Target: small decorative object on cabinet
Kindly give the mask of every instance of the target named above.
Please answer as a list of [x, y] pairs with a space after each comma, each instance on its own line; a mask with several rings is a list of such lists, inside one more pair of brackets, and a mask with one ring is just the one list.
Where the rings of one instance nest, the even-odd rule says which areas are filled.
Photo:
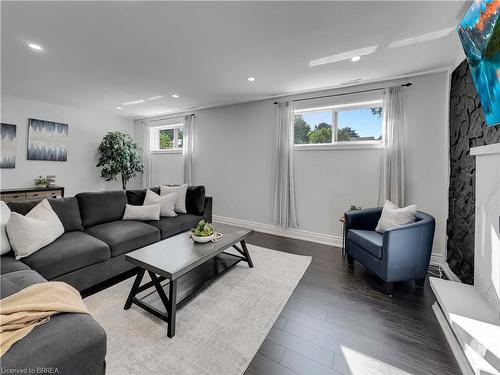
[[39, 176], [35, 178], [34, 181], [36, 187], [47, 187], [48, 181], [47, 183], [47, 179], [41, 176]]
[[47, 175], [46, 178], [47, 183], [47, 187], [56, 187], [56, 181], [55, 183], [56, 176], [54, 175]]
[[23, 188], [5, 189], [0, 191], [0, 200], [7, 202], [12, 201], [42, 200], [46, 198], [53, 198], [64, 197], [64, 187], [33, 187]]

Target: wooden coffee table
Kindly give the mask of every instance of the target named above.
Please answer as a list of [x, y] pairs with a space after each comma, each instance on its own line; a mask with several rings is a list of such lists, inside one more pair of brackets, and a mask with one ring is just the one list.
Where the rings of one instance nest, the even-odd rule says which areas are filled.
[[[123, 309], [128, 310], [133, 303], [168, 323], [167, 335], [171, 338], [175, 335], [176, 310], [190, 300], [192, 296], [229, 270], [241, 261], [246, 262], [251, 269], [253, 265], [245, 240], [255, 232], [253, 230], [222, 224], [213, 224], [216, 231], [224, 235], [216, 243], [211, 242], [204, 244], [195, 243], [189, 236], [189, 232], [182, 233], [126, 254], [124, 259], [138, 266], [137, 275]], [[145, 297], [140, 298], [136, 295], [153, 287], [156, 291], [162, 303], [155, 305], [147, 302]], [[152, 280], [142, 285], [142, 280], [146, 271]], [[223, 251], [231, 247], [237, 250], [239, 255], [228, 253]], [[161, 283], [164, 279], [169, 281], [165, 287], [168, 291], [168, 296]], [[147, 298], [152, 298], [150, 293]]]

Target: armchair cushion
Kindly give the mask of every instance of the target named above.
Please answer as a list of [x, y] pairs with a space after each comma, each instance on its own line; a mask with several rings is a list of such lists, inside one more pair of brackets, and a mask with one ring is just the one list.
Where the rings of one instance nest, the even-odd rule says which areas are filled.
[[350, 229], [348, 233], [348, 240], [352, 241], [356, 245], [381, 260], [382, 256], [383, 235], [374, 231], [364, 230], [354, 230]]

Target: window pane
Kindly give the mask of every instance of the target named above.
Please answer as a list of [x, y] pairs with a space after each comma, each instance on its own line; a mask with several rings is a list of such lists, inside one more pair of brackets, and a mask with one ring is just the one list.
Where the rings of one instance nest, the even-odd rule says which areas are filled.
[[382, 107], [375, 108], [366, 108], [347, 111], [342, 111], [338, 112], [338, 141], [342, 142], [349, 141], [368, 141], [381, 140], [382, 122]]
[[317, 112], [305, 113], [294, 116], [294, 136], [295, 144], [309, 144], [332, 143], [332, 111], [323, 111], [321, 112]]
[[177, 142], [178, 140], [177, 148], [182, 148], [183, 146], [183, 129], [181, 128], [177, 128], [178, 132], [177, 137], [178, 137]]
[[173, 147], [174, 133], [174, 129], [162, 129], [160, 130], [159, 131], [159, 149], [161, 150], [168, 149], [172, 149]]

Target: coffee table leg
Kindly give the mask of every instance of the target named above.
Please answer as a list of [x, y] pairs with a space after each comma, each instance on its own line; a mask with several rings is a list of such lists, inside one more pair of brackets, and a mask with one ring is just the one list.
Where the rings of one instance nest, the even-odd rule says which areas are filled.
[[176, 313], [177, 301], [176, 303], [177, 295], [177, 280], [170, 280], [169, 287], [168, 310], [168, 323], [167, 336], [171, 339], [175, 334], [176, 317]]
[[253, 263], [250, 256], [248, 249], [244, 240], [243, 240], [240, 242], [244, 253], [247, 260], [248, 264], [250, 268], [253, 268]]
[[137, 292], [136, 291], [139, 287], [145, 272], [145, 270], [141, 268], [138, 271], [132, 287], [125, 303], [124, 308], [126, 310], [130, 309], [131, 305], [132, 305], [132, 301], [135, 296]]

